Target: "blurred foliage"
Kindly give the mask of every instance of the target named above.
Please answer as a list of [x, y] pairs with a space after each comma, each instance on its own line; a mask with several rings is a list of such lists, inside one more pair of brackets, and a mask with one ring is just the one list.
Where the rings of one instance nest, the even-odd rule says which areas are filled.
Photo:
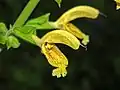
[[[51, 73], [52, 67], [47, 63], [47, 59], [41, 53], [39, 48], [29, 43], [25, 42], [22, 40], [19, 41], [22, 42], [22, 43], [20, 47], [16, 49], [12, 49], [8, 50], [2, 46], [3, 50], [0, 54], [0, 90], [120, 90], [120, 41], [119, 43], [120, 37], [120, 10], [116, 10], [116, 3], [112, 0], [63, 0], [60, 9], [53, 0], [41, 0], [40, 3], [35, 10], [30, 18], [30, 19], [41, 15], [47, 13], [51, 12], [50, 19], [51, 20], [56, 20], [63, 13], [67, 10], [75, 6], [80, 5], [89, 5], [99, 9], [99, 10], [107, 15], [107, 18], [103, 17], [104, 16], [99, 16], [96, 20], [86, 19], [85, 18], [73, 21], [73, 22], [76, 26], [80, 27], [81, 30], [89, 35], [90, 35], [90, 42], [88, 45], [88, 50], [86, 51], [81, 47], [79, 50], [75, 51], [68, 47], [63, 45], [57, 45], [61, 50], [68, 58], [69, 59], [68, 74], [66, 78], [62, 78], [58, 79], [56, 77], [52, 77]], [[13, 24], [16, 19], [26, 4], [27, 4], [28, 0], [0, 0], [0, 21], [5, 22], [9, 28], [9, 24]], [[40, 37], [48, 31], [39, 31], [39, 35]]]

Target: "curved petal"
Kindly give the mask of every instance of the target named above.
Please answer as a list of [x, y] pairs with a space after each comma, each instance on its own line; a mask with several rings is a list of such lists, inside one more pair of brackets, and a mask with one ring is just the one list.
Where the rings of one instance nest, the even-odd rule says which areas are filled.
[[67, 11], [55, 22], [57, 26], [59, 24], [67, 23], [78, 18], [80, 18], [84, 17], [93, 19], [97, 18], [97, 17], [99, 14], [99, 10], [94, 8], [90, 6], [77, 6]]
[[72, 48], [74, 49], [78, 49], [80, 45], [80, 42], [79, 41], [75, 36], [68, 32], [63, 30], [55, 30], [50, 32], [49, 32], [41, 38], [41, 43], [47, 42], [50, 43], [59, 43], [67, 45]]
[[66, 31], [62, 30], [55, 30], [51, 31], [46, 34], [40, 39], [36, 36], [33, 35], [32, 37], [37, 44], [37, 45], [41, 47], [41, 45], [45, 43], [45, 42], [52, 43], [59, 43], [67, 45], [72, 48], [76, 50], [77, 49], [79, 48], [80, 44], [79, 40], [73, 35], [70, 33]]

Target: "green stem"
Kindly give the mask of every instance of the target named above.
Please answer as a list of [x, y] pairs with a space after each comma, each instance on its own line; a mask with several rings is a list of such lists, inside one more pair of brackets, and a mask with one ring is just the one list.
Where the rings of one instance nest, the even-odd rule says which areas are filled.
[[28, 4], [25, 6], [25, 7], [16, 21], [13, 26], [13, 28], [16, 27], [22, 26], [26, 21], [28, 19], [32, 12], [35, 8], [39, 2], [41, 0], [29, 0]]

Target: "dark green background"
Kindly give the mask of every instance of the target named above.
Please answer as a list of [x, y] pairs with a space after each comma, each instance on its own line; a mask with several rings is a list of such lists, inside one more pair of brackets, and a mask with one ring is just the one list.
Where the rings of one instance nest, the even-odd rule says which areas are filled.
[[[38, 17], [39, 16], [49, 12], [51, 13], [50, 20], [53, 21], [55, 20], [67, 10], [75, 6], [80, 5], [89, 5], [99, 9], [102, 13], [106, 14], [107, 15], [106, 19], [105, 17], [100, 15], [97, 19], [93, 20], [89, 19], [85, 19], [85, 18], [74, 20], [73, 23], [77, 26], [84, 32], [89, 35], [90, 35], [90, 42], [88, 45], [88, 49], [86, 52], [85, 49], [81, 47], [76, 51], [64, 45], [57, 45], [61, 50], [67, 57], [69, 60], [68, 73], [66, 77], [64, 78], [57, 79], [57, 78], [51, 75], [53, 67], [49, 65], [46, 58], [41, 53], [39, 48], [20, 39], [21, 43], [21, 45], [18, 49], [14, 49], [6, 50], [6, 48], [2, 46], [3, 50], [0, 54], [0, 90], [120, 90], [120, 10], [116, 11], [115, 9], [116, 3], [112, 0], [63, 0], [61, 9], [60, 7], [59, 9], [57, 5], [53, 0], [41, 0], [39, 4], [33, 13], [30, 18]], [[23, 8], [27, 4], [28, 0], [0, 0], [0, 22], [4, 22], [8, 26], [10, 25], [8, 24], [13, 24]], [[42, 30], [38, 32], [38, 35], [41, 36], [48, 32], [48, 30]]]

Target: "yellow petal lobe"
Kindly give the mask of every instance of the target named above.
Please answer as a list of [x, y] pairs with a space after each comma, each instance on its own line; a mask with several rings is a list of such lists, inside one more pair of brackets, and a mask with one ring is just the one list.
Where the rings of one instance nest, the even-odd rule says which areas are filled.
[[52, 73], [52, 76], [57, 76], [57, 78], [64, 77], [67, 75], [67, 71], [66, 68], [62, 67], [60, 67], [55, 69], [54, 69]]

